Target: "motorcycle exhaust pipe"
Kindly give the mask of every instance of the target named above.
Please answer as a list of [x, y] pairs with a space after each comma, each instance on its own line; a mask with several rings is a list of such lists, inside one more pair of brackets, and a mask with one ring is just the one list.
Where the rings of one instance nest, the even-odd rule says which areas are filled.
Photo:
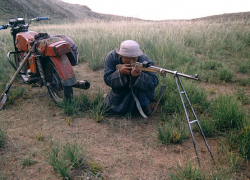
[[72, 87], [76, 88], [85, 89], [85, 90], [89, 89], [90, 85], [90, 83], [86, 80], [77, 80], [77, 81]]

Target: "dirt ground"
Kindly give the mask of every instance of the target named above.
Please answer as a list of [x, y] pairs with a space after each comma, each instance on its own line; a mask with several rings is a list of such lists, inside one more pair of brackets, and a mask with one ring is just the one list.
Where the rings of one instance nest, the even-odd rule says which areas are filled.
[[[157, 116], [153, 116], [147, 119], [141, 118], [140, 116], [128, 118], [123, 117], [106, 117], [103, 123], [98, 123], [87, 113], [72, 117], [72, 121], [70, 125], [67, 124], [60, 108], [53, 103], [45, 87], [41, 88], [31, 88], [26, 85], [29, 96], [17, 99], [14, 104], [10, 104], [0, 111], [0, 123], [1, 129], [5, 132], [7, 137], [5, 146], [0, 149], [0, 175], [8, 179], [60, 179], [50, 166], [46, 163], [43, 155], [45, 150], [49, 145], [51, 140], [63, 142], [72, 141], [77, 141], [78, 144], [87, 155], [92, 157], [104, 167], [102, 174], [106, 179], [142, 180], [165, 179], [169, 179], [169, 171], [173, 170], [177, 163], [182, 166], [188, 161], [196, 163], [197, 159], [191, 137], [180, 144], [162, 145], [157, 138]], [[101, 90], [108, 93], [109, 89], [103, 82], [103, 70], [94, 72], [87, 67], [87, 64], [81, 64], [73, 68], [78, 79], [87, 79], [91, 84], [91, 88], [87, 90], [90, 94], [94, 94]], [[195, 133], [196, 144], [200, 158], [202, 167], [206, 169], [213, 166], [213, 162], [201, 135], [199, 133]], [[207, 141], [217, 162], [217, 148], [221, 146], [221, 139], [207, 138]], [[33, 163], [29, 166], [22, 166], [22, 160], [30, 156]], [[39, 141], [34, 137], [38, 132], [45, 137], [43, 141]], [[76, 90], [75, 94], [79, 93], [80, 90]]]

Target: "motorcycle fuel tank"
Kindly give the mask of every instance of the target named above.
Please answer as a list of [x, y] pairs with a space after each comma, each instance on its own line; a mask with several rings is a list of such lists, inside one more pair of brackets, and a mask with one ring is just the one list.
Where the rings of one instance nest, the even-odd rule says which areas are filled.
[[28, 51], [28, 44], [32, 41], [34, 40], [34, 36], [38, 33], [37, 32], [29, 31], [27, 32], [21, 32], [17, 33], [16, 38], [16, 43], [15, 41], [16, 46], [19, 50], [26, 51]]

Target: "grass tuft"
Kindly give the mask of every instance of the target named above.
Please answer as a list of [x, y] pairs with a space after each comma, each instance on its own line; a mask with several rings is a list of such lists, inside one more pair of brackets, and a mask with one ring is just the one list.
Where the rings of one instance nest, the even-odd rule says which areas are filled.
[[0, 127], [0, 148], [2, 148], [4, 146], [5, 142], [5, 134]]
[[162, 124], [164, 125], [158, 126], [158, 133], [157, 135], [159, 140], [164, 144], [175, 143], [179, 143], [188, 138], [189, 132], [186, 127], [187, 123], [184, 122], [182, 118], [174, 115], [166, 122]]
[[63, 179], [74, 179], [75, 176], [82, 177], [87, 174], [89, 175], [91, 174], [95, 177], [96, 175], [100, 176], [100, 172], [103, 170], [103, 166], [99, 165], [93, 158], [88, 159], [83, 153], [81, 148], [80, 148], [76, 142], [67, 142], [64, 146], [62, 143], [58, 142], [53, 142], [50, 146], [46, 151], [45, 155], [46, 161]]
[[218, 76], [221, 81], [225, 81], [227, 83], [228, 82], [232, 82], [233, 73], [228, 69], [220, 69], [218, 72]]
[[177, 163], [177, 167], [173, 169], [175, 170], [170, 171], [170, 179], [173, 180], [204, 180], [206, 179], [206, 175], [201, 171], [202, 170], [196, 167], [193, 167], [191, 163], [189, 162], [183, 166], [183, 167], [178, 164]]
[[28, 157], [23, 158], [21, 162], [21, 165], [24, 166], [30, 166], [32, 164], [31, 157], [32, 156], [28, 156]]
[[220, 95], [217, 99], [213, 100], [212, 105], [212, 116], [215, 121], [215, 124], [216, 130], [224, 132], [231, 129], [238, 128], [242, 127], [243, 124], [245, 119], [245, 114], [241, 107], [240, 103], [237, 101], [235, 97], [231, 96], [227, 95]]

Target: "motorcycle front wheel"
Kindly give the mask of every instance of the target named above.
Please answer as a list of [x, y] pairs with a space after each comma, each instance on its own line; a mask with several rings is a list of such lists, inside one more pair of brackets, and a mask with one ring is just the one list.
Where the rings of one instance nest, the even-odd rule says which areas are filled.
[[49, 93], [54, 102], [58, 104], [64, 100], [70, 100], [73, 96], [73, 90], [72, 86], [63, 86], [62, 81], [56, 68], [54, 64], [50, 59], [46, 64], [45, 72], [46, 82], [50, 84], [47, 87]]

